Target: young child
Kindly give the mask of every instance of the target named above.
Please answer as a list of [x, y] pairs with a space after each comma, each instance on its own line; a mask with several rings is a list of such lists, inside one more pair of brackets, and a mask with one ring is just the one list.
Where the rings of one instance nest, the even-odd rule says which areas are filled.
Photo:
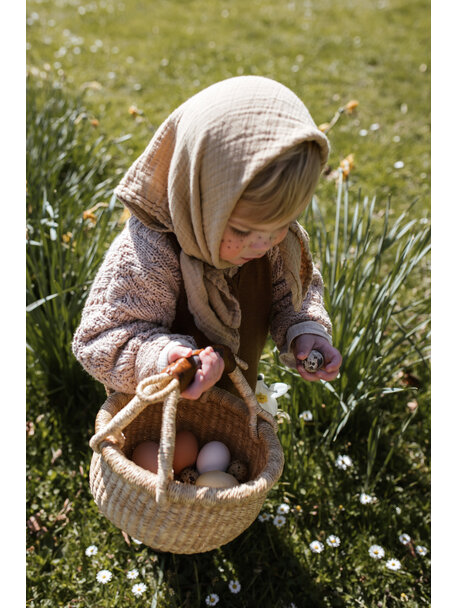
[[[209, 345], [223, 343], [250, 365], [245, 374], [250, 385], [255, 388], [259, 360], [269, 332], [280, 350], [282, 362], [297, 369], [304, 380], [335, 379], [343, 358], [331, 342], [331, 324], [323, 304], [323, 285], [320, 272], [313, 266], [306, 233], [296, 220], [310, 201], [329, 152], [328, 140], [315, 124], [304, 104], [287, 87], [267, 78], [244, 75], [219, 82], [193, 96], [174, 111], [157, 131], [146, 149], [127, 172], [115, 192], [132, 214], [121, 234], [113, 242], [92, 285], [73, 343], [74, 354], [87, 371], [108, 388], [132, 394], [141, 380], [164, 369], [170, 363], [197, 348], [206, 348], [200, 355], [202, 366], [182, 396], [194, 400], [214, 384], [235, 391], [223, 369], [223, 360]], [[305, 371], [302, 362], [314, 348], [324, 354], [325, 366], [314, 374]]]

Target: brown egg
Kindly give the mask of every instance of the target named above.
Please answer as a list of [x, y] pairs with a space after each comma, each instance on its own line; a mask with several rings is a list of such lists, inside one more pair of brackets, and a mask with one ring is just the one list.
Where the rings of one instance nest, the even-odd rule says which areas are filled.
[[158, 455], [159, 443], [152, 441], [146, 441], [137, 445], [133, 452], [132, 457], [133, 462], [139, 466], [156, 474], [158, 470]]
[[183, 430], [176, 433], [173, 467], [174, 471], [177, 475], [185, 468], [195, 464], [198, 454], [198, 442], [194, 434], [189, 431]]

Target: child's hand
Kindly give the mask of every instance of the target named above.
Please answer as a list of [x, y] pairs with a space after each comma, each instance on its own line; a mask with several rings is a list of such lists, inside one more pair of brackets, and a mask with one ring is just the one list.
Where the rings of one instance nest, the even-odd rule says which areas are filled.
[[[220, 379], [224, 370], [224, 363], [222, 357], [215, 352], [213, 348], [209, 346], [202, 351], [199, 355], [202, 364], [201, 368], [196, 371], [195, 377], [191, 384], [181, 393], [181, 397], [192, 400], [198, 399], [201, 395], [204, 392], [217, 383]], [[180, 358], [185, 357], [189, 357], [192, 353], [192, 349], [184, 346], [177, 346], [170, 349], [168, 356], [168, 362], [171, 363]]]
[[[323, 380], [332, 381], [337, 377], [342, 361], [342, 357], [338, 350], [331, 345], [326, 339], [314, 334], [302, 334], [295, 339], [292, 348], [296, 360], [297, 370], [303, 379], [310, 381]], [[310, 353], [314, 349], [320, 351], [324, 358], [325, 363], [322, 368], [313, 373], [306, 371], [303, 366], [302, 362]]]

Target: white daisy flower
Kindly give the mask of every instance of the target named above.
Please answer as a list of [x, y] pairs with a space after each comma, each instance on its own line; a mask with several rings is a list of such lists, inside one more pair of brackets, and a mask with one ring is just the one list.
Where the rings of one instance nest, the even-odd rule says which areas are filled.
[[401, 139], [399, 135], [396, 135], [392, 137], [393, 141], [393, 142], [398, 143]]
[[371, 131], [375, 131], [379, 129], [380, 127], [381, 126], [377, 123], [374, 123], [370, 125], [370, 129]]
[[424, 556], [426, 555], [428, 551], [426, 547], [418, 545], [417, 544], [416, 549], [415, 547], [416, 551], [420, 556]]
[[91, 545], [85, 549], [85, 555], [90, 557], [96, 555], [98, 551], [98, 550], [97, 546], [93, 545]]
[[138, 570], [135, 568], [127, 572], [127, 578], [132, 580], [137, 578], [139, 574]]
[[313, 420], [313, 415], [311, 411], [307, 410], [308, 411], [303, 411], [303, 412], [299, 414], [299, 418], [304, 420], [304, 421], [308, 422]]
[[147, 587], [144, 583], [136, 583], [132, 588], [132, 593], [137, 597], [141, 596], [141, 595], [146, 591]]
[[207, 596], [205, 601], [208, 606], [215, 606], [219, 601], [219, 597], [218, 595], [213, 593]]
[[237, 594], [241, 590], [241, 586], [238, 580], [230, 580], [229, 583], [229, 588], [232, 593]]
[[401, 567], [400, 561], [394, 558], [390, 558], [386, 563], [386, 567], [391, 570], [399, 570]]
[[104, 584], [108, 583], [111, 579], [112, 577], [112, 573], [108, 570], [102, 570], [97, 573], [96, 578], [99, 583]]
[[340, 539], [338, 536], [334, 535], [330, 535], [326, 540], [326, 543], [331, 547], [338, 547], [340, 544]]
[[324, 549], [324, 545], [320, 541], [314, 540], [309, 545], [310, 548], [312, 552], [317, 553], [321, 553]]
[[399, 540], [402, 544], [407, 545], [411, 540], [411, 538], [408, 534], [404, 533], [400, 535], [399, 536]]
[[405, 166], [403, 161], [396, 161], [393, 166], [394, 166], [395, 169], [400, 169], [404, 167]]
[[395, 509], [395, 510], [397, 514], [401, 514], [401, 512], [402, 512], [400, 507], [398, 505]]
[[372, 558], [377, 559], [381, 559], [385, 556], [385, 552], [383, 548], [381, 546], [377, 545], [372, 545], [369, 549], [369, 554]]
[[273, 415], [277, 415], [278, 407], [277, 398], [286, 394], [290, 388], [287, 384], [278, 382], [272, 384], [268, 387], [264, 381], [264, 376], [260, 374], [257, 381], [255, 392], [257, 400], [261, 407]]
[[367, 136], [368, 135], [368, 131], [366, 129], [362, 129], [359, 131], [359, 135], [363, 137]]
[[279, 514], [283, 515], [288, 514], [290, 510], [290, 506], [288, 504], [284, 503], [282, 503], [277, 509], [277, 514]]
[[353, 465], [353, 463], [351, 459], [348, 455], [338, 455], [335, 464], [336, 467], [343, 470], [346, 470]]
[[278, 528], [279, 528], [283, 526], [286, 522], [286, 518], [282, 515], [277, 515], [274, 517], [273, 524]]
[[362, 492], [359, 499], [362, 505], [363, 504], [368, 504], [373, 502], [373, 497], [370, 495], [363, 492]]
[[258, 516], [258, 520], [263, 523], [263, 522], [267, 521], [271, 519], [272, 515], [268, 513], [262, 513]]

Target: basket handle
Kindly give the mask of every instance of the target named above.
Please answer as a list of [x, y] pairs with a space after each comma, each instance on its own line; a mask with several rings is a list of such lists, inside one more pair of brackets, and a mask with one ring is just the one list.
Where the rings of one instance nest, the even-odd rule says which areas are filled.
[[[249, 425], [251, 434], [253, 439], [257, 440], [258, 436], [257, 429], [257, 418], [259, 417], [267, 421], [273, 428], [276, 433], [278, 429], [277, 423], [273, 416], [262, 408], [259, 404], [250, 386], [243, 375], [240, 368], [246, 369], [247, 365], [238, 357], [232, 353], [230, 349], [221, 344], [217, 344], [212, 347], [223, 359], [226, 371], [248, 408], [249, 412]], [[179, 359], [168, 366], [163, 372], [178, 380], [181, 393], [190, 384], [201, 365], [199, 354], [205, 349], [193, 350], [190, 357]]]
[[[177, 404], [181, 393], [191, 382], [197, 370], [201, 364], [198, 355], [202, 349], [193, 352], [190, 357], [182, 358], [171, 364], [159, 374], [146, 378], [138, 384], [136, 394], [130, 402], [111, 419], [109, 423], [94, 435], [89, 442], [92, 449], [96, 452], [100, 452], [102, 442], [112, 436], [118, 443], [122, 444], [122, 430], [131, 422], [149, 405], [156, 402], [163, 401], [163, 409], [158, 458], [158, 470], [157, 501], [162, 502], [166, 501], [168, 482], [173, 480], [172, 466], [175, 444]], [[223, 357], [225, 364], [225, 368], [248, 408], [249, 412], [249, 429], [253, 440], [258, 441], [257, 418], [262, 417], [277, 431], [277, 423], [271, 414], [262, 409], [238, 366], [242, 365], [245, 369], [245, 364], [229, 351], [225, 346], [215, 345], [213, 349]]]

